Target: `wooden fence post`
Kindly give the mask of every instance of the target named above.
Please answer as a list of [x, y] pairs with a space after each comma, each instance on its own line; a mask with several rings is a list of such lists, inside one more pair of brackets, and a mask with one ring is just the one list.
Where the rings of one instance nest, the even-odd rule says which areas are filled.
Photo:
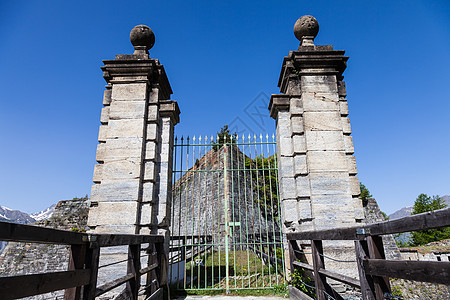
[[164, 248], [164, 243], [155, 243], [155, 246], [157, 254], [158, 266], [156, 269], [156, 274], [158, 282], [160, 288], [165, 288], [167, 293], [165, 298], [170, 300], [170, 292], [168, 284], [168, 262]]
[[325, 294], [326, 276], [319, 274], [319, 269], [325, 269], [324, 261], [323, 256], [323, 246], [321, 240], [311, 240], [311, 244], [313, 263], [314, 273], [314, 277], [316, 292], [316, 299], [321, 300], [326, 300], [327, 298]]
[[367, 242], [364, 240], [355, 240], [355, 249], [357, 261], [357, 265], [359, 274], [361, 288], [362, 298], [364, 300], [375, 300], [375, 295], [373, 282], [372, 277], [366, 274], [365, 269], [363, 264], [363, 260], [368, 258], [368, 251]]
[[[71, 245], [70, 255], [69, 259], [68, 270], [84, 269], [84, 267], [86, 256], [86, 245]], [[81, 286], [72, 288], [66, 289], [64, 295], [64, 300], [77, 300], [81, 299]]]
[[[381, 236], [367, 236], [366, 240], [367, 240], [368, 249], [369, 253], [369, 259], [385, 259], [385, 255], [384, 250], [382, 238]], [[376, 299], [384, 299], [384, 294], [386, 293], [390, 294], [391, 292], [389, 278], [385, 277], [376, 276], [372, 276], [375, 290]]]
[[133, 274], [135, 277], [126, 282], [126, 288], [131, 296], [133, 300], [137, 300], [140, 284], [140, 277], [141, 277], [139, 272], [140, 268], [140, 244], [135, 245], [130, 245], [128, 251], [127, 274]]
[[96, 290], [97, 286], [97, 281], [99, 261], [100, 251], [100, 247], [91, 245], [89, 249], [87, 249], [86, 254], [86, 269], [91, 269], [90, 278], [90, 283], [84, 287], [83, 294], [83, 300], [91, 300], [95, 299]]

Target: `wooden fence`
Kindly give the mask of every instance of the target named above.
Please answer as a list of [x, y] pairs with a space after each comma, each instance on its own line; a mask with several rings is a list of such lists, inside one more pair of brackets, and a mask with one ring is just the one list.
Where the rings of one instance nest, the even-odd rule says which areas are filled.
[[[167, 276], [167, 256], [164, 250], [164, 237], [157, 235], [96, 234], [81, 233], [28, 225], [0, 222], [0, 240], [5, 241], [70, 245], [70, 257], [67, 271], [5, 277], [0, 277], [0, 299], [14, 299], [46, 293], [65, 289], [64, 300], [93, 299], [125, 283], [126, 287], [122, 293], [129, 299], [137, 299], [141, 281], [141, 276], [147, 275], [147, 286], [143, 287], [149, 299], [163, 299], [163, 293], [168, 299]], [[128, 244], [127, 275], [97, 287], [97, 280], [99, 265], [100, 249], [103, 247], [122, 246]], [[147, 267], [141, 268], [141, 250], [145, 251], [149, 261]]]
[[[395, 278], [441, 284], [450, 284], [450, 262], [436, 261], [386, 260], [381, 236], [383, 235], [438, 228], [450, 226], [450, 208], [449, 208], [393, 220], [357, 227], [349, 227], [315, 231], [289, 233], [286, 235], [289, 242], [289, 252], [291, 271], [295, 268], [301, 268], [311, 271], [314, 276], [316, 299], [322, 300], [330, 298], [343, 299], [327, 282], [327, 277], [360, 289], [364, 300], [381, 299], [389, 299], [391, 292], [389, 278]], [[355, 240], [356, 259], [359, 275], [359, 280], [325, 269], [322, 240]], [[311, 240], [313, 266], [297, 260], [301, 257], [297, 253], [302, 252], [297, 242], [299, 240]], [[291, 299], [312, 299], [296, 288], [291, 287]]]

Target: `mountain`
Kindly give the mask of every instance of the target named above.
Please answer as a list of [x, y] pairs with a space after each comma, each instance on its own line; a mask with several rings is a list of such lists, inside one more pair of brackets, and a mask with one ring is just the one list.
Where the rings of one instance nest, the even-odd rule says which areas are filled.
[[[40, 212], [31, 214], [31, 215], [21, 211], [8, 208], [4, 206], [0, 206], [0, 221], [15, 223], [24, 224], [35, 223], [33, 222], [44, 220], [49, 218], [52, 214], [55, 208], [56, 204], [55, 204]], [[1, 254], [8, 243], [4, 241], [0, 241], [0, 252]]]
[[2, 206], [0, 206], [0, 220], [3, 221], [16, 223], [25, 224], [31, 223], [36, 221], [35, 219], [28, 214], [24, 212], [18, 211], [20, 210], [15, 210]]
[[[404, 207], [396, 211], [388, 216], [390, 220], [396, 219], [404, 217], [409, 216], [412, 214], [413, 210], [413, 206], [406, 206], [408, 207]], [[443, 199], [447, 205], [447, 207], [450, 207], [450, 195], [445, 195], [440, 197]]]
[[412, 214], [413, 210], [413, 206], [406, 206], [408, 207], [404, 207], [396, 211], [388, 216], [390, 220], [397, 219], [404, 217], [409, 216]]
[[31, 214], [30, 217], [31, 217], [37, 221], [38, 221], [50, 218], [50, 217], [53, 213], [55, 209], [56, 205], [57, 204], [53, 204], [53, 205], [49, 207], [42, 211], [35, 213]]

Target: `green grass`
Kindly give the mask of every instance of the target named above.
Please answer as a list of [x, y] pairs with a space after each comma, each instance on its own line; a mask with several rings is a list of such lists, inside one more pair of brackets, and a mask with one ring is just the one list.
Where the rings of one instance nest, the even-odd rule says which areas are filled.
[[[236, 251], [229, 251], [229, 284], [230, 292], [234, 295], [279, 295], [283, 296], [287, 294], [284, 279], [280, 274], [283, 269], [279, 264], [277, 267], [265, 264], [252, 251], [238, 250]], [[207, 295], [225, 294], [226, 285], [226, 259], [224, 251], [215, 251], [213, 252], [200, 255], [195, 257], [193, 261], [199, 264], [188, 262], [186, 265], [186, 294]], [[183, 282], [177, 289], [183, 289]], [[171, 289], [176, 290], [175, 286]]]

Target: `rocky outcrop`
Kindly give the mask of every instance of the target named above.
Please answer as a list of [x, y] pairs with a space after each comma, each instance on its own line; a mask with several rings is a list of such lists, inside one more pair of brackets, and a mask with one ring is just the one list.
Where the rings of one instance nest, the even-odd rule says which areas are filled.
[[[366, 224], [370, 224], [385, 221], [384, 215], [382, 214], [380, 209], [375, 199], [373, 198], [368, 198], [368, 204], [364, 207], [365, 221]], [[390, 260], [395, 259], [401, 259], [401, 254], [392, 235], [383, 235], [382, 237], [386, 259]]]

